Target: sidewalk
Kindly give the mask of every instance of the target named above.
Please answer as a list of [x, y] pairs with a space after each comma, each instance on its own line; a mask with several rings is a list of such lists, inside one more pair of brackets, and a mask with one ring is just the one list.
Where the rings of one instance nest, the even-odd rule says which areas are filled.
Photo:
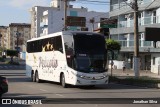
[[[129, 69], [126, 69], [123, 73], [122, 69], [113, 69], [112, 72], [112, 76], [126, 77], [134, 77], [135, 75], [134, 71]], [[149, 71], [141, 70], [139, 72], [141, 77], [148, 77], [160, 79], [160, 75], [154, 73], [150, 73], [152, 72], [148, 70]], [[111, 75], [111, 69], [109, 69], [109, 75]]]

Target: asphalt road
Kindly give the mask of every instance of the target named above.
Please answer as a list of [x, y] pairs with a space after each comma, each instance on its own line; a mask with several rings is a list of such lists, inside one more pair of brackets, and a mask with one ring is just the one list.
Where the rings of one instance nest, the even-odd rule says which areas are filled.
[[[25, 71], [23, 70], [0, 70], [0, 75], [6, 76], [8, 78], [9, 84], [9, 92], [3, 95], [3, 98], [27, 98], [46, 99], [45, 102], [49, 104], [35, 105], [9, 105], [14, 107], [25, 106], [44, 107], [55, 107], [53, 106], [60, 107], [82, 107], [80, 106], [90, 107], [134, 107], [136, 105], [134, 104], [131, 103], [138, 98], [141, 98], [137, 100], [143, 100], [144, 98], [148, 98], [152, 100], [157, 100], [153, 98], [160, 98], [160, 89], [146, 88], [124, 85], [116, 84], [112, 84], [96, 86], [95, 88], [81, 87], [74, 87], [72, 86], [68, 88], [62, 88], [59, 84], [51, 82], [47, 82], [37, 83], [31, 82], [30, 79], [25, 76]], [[145, 106], [146, 107], [159, 107], [159, 104], [135, 104], [139, 107]], [[63, 100], [59, 100], [58, 98], [68, 99], [64, 101]], [[129, 98], [134, 98], [130, 100], [128, 104], [127, 102]], [[109, 100], [109, 103], [105, 104], [107, 102], [104, 100]], [[8, 105], [1, 105], [4, 106], [8, 107]], [[54, 99], [48, 99], [50, 98], [56, 98]], [[55, 102], [59, 102], [56, 105]], [[119, 104], [121, 103], [127, 103], [125, 104]], [[96, 99], [91, 99], [93, 98], [98, 98]], [[73, 98], [74, 99], [69, 99], [69, 98]], [[89, 98], [90, 99], [85, 99], [85, 98]], [[123, 98], [127, 98], [128, 99], [123, 99]], [[74, 101], [74, 104], [70, 104], [73, 103]], [[102, 101], [97, 101], [100, 100]], [[112, 103], [114, 104], [109, 104]]]

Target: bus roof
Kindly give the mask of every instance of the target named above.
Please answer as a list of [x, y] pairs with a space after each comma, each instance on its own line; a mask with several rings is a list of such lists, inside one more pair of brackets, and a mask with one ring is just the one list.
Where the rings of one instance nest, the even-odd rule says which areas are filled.
[[54, 37], [52, 36], [66, 35], [71, 35], [79, 33], [84, 34], [82, 33], [87, 34], [85, 33], [90, 34], [96, 34], [103, 35], [95, 32], [83, 31], [60, 31], [62, 32], [58, 32], [50, 34], [43, 36], [35, 38], [33, 38], [27, 41], [28, 42], [42, 39], [47, 38]]

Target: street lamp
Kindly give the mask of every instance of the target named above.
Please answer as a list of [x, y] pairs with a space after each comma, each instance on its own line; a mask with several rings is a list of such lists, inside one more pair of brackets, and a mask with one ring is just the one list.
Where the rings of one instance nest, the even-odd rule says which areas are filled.
[[[0, 38], [2, 38], [2, 34], [0, 33]], [[3, 41], [0, 39], [1, 41], [0, 41], [0, 44], [1, 44], [1, 41]], [[0, 45], [1, 46], [1, 45]]]
[[0, 45], [2, 49], [2, 57], [4, 55], [3, 52], [4, 51], [3, 48], [4, 48], [2, 42], [3, 35], [0, 33], [0, 41], [1, 39], [0, 44], [2, 45]]
[[17, 52], [19, 52], [18, 48], [19, 49], [18, 47], [19, 41], [19, 36], [22, 34], [17, 31], [16, 33], [17, 43], [16, 42], [17, 46], [16, 45]]
[[16, 45], [17, 54], [17, 62], [19, 59], [18, 60], [19, 57], [19, 49], [21, 48], [18, 48], [19, 40], [19, 36], [22, 34], [17, 31], [16, 34], [17, 42], [16, 40], [17, 44], [16, 42], [17, 46]]

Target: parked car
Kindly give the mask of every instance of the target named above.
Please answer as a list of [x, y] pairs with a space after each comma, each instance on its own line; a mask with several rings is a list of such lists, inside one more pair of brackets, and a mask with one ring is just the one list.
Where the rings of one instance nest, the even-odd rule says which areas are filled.
[[8, 81], [6, 77], [4, 77], [0, 76], [0, 99], [4, 93], [8, 92]]

